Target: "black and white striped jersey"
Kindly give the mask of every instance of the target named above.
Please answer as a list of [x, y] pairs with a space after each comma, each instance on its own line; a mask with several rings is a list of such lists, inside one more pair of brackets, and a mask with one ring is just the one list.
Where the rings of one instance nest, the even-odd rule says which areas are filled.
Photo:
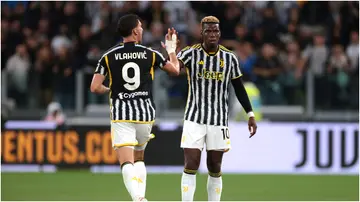
[[109, 83], [110, 93], [109, 91], [111, 121], [116, 122], [125, 122], [150, 123], [154, 121], [155, 117], [155, 105], [152, 99], [152, 82], [154, 78], [154, 68], [158, 67], [161, 68], [166, 64], [166, 60], [161, 53], [144, 46], [131, 42], [117, 45], [105, 52], [99, 61], [95, 73], [97, 74], [101, 74], [109, 77]]
[[229, 87], [231, 84], [231, 80], [238, 78], [242, 75], [237, 57], [233, 52], [220, 45], [217, 52], [211, 53], [207, 53], [200, 43], [195, 45], [186, 47], [178, 53], [177, 58], [185, 65], [188, 79], [188, 97], [186, 106], [184, 119], [201, 124], [228, 126], [229, 108]]

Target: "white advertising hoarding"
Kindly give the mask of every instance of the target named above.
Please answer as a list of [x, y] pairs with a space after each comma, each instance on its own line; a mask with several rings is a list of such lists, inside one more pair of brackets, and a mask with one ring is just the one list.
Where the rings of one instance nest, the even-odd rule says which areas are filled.
[[[345, 174], [354, 175], [359, 174], [359, 138], [358, 133], [359, 125], [354, 123], [258, 123], [258, 130], [256, 135], [249, 139], [249, 133], [247, 128], [247, 124], [232, 123], [229, 125], [231, 145], [231, 150], [224, 154], [222, 166], [222, 172], [227, 173], [271, 173], [294, 174]], [[206, 159], [206, 153], [203, 151], [200, 169], [201, 172], [207, 172]]]

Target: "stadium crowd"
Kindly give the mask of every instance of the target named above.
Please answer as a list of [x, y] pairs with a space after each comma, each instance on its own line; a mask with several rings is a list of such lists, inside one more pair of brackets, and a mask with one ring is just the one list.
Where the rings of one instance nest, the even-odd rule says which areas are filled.
[[[102, 53], [121, 40], [116, 33], [117, 18], [125, 13], [137, 13], [143, 20], [144, 28], [143, 44], [161, 50], [160, 41], [164, 40], [165, 29], [172, 26], [178, 30], [182, 48], [188, 44], [198, 43], [200, 39], [199, 19], [207, 15], [215, 15], [221, 20], [222, 44], [237, 53], [240, 61], [245, 80], [254, 83], [260, 91], [263, 105], [305, 105], [307, 74], [311, 70], [314, 80], [314, 89], [317, 108], [334, 109], [358, 109], [359, 33], [359, 17], [358, 2], [315, 2], [311, 1], [269, 2], [158, 2], [104, 2], [72, 2], [15, 1], [11, 2], [1, 2], [1, 41], [2, 73], [6, 72], [8, 96], [16, 101], [17, 108], [45, 108], [53, 101], [58, 101], [66, 109], [74, 109], [75, 87], [75, 78], [76, 72], [87, 67], [94, 68]], [[156, 99], [165, 100], [176, 98], [185, 101], [187, 96], [187, 82], [184, 76], [173, 78], [158, 70], [154, 84]], [[95, 102], [87, 91], [85, 96], [87, 103]], [[86, 80], [86, 87], [90, 85], [90, 80]], [[107, 103], [105, 98], [98, 102]]]

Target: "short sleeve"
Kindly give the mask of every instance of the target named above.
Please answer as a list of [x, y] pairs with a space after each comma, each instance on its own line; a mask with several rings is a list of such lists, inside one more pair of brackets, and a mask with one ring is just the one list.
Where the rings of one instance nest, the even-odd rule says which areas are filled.
[[180, 51], [177, 55], [178, 60], [180, 60], [184, 65], [185, 66], [189, 66], [191, 60], [192, 54], [192, 50], [189, 45], [188, 47], [186, 47]]
[[158, 67], [162, 69], [166, 64], [167, 60], [164, 57], [160, 52], [156, 51], [153, 50], [153, 66]]
[[97, 66], [94, 73], [96, 74], [100, 74], [106, 76], [108, 72], [107, 63], [106, 64], [107, 56], [103, 56], [98, 62]]
[[242, 75], [239, 62], [237, 57], [233, 54], [232, 53], [231, 69], [232, 67], [231, 72], [231, 77], [232, 79], [236, 79], [242, 76]]

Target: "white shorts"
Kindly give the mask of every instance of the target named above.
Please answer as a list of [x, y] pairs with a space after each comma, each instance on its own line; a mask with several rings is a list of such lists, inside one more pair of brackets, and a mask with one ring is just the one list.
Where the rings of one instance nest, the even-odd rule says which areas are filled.
[[133, 148], [135, 150], [144, 150], [146, 146], [148, 141], [155, 137], [154, 134], [151, 134], [152, 126], [152, 124], [129, 123], [130, 122], [112, 122], [111, 125], [111, 133], [112, 145], [114, 149], [116, 149], [124, 146]]
[[184, 122], [181, 143], [181, 148], [194, 148], [202, 150], [204, 148], [204, 144], [206, 144], [206, 151], [213, 150], [220, 150], [227, 151], [231, 148], [229, 131], [228, 127], [224, 126], [217, 126], [201, 124], [185, 120]]

